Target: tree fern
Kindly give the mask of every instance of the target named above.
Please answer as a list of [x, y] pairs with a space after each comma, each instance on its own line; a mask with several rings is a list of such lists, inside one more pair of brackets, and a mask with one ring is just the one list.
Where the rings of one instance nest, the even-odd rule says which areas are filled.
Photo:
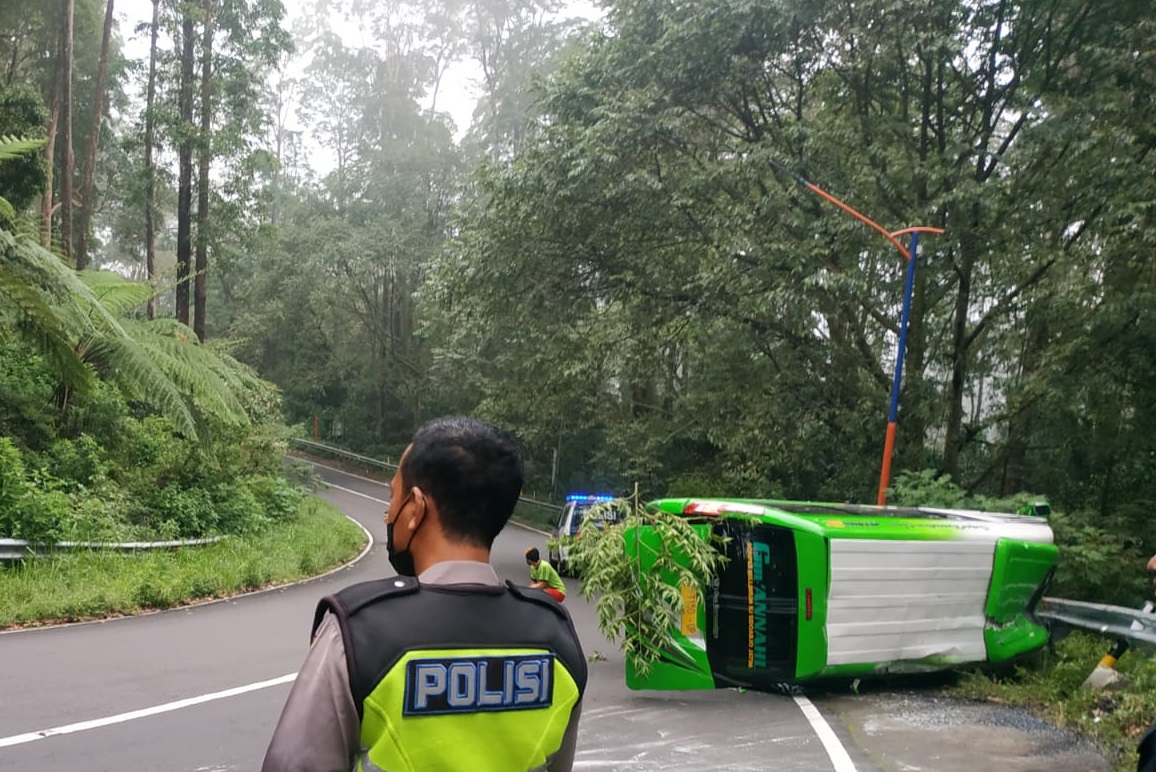
[[[75, 271], [28, 235], [0, 229], [0, 334], [20, 334], [37, 341], [69, 391], [86, 390], [97, 376], [115, 383], [129, 398], [166, 416], [184, 436], [208, 442], [207, 427], [213, 422], [248, 424], [250, 409], [265, 402], [273, 390], [250, 369], [224, 353], [201, 345], [191, 329], [169, 318], [147, 322], [130, 317], [132, 311], [152, 297], [153, 289], [106, 271]], [[0, 137], [0, 162], [38, 148], [42, 141]], [[4, 200], [0, 198], [0, 216], [5, 213]]]
[[[46, 356], [55, 366], [65, 384], [83, 392], [91, 385], [92, 371], [86, 366], [75, 347], [76, 341], [92, 333], [92, 309], [87, 306], [87, 290], [57, 257], [32, 240], [0, 229], [0, 305], [6, 311], [15, 311], [19, 330], [25, 335], [39, 343]], [[7, 325], [2, 325], [0, 334], [4, 333]]]
[[153, 289], [145, 284], [132, 281], [115, 272], [103, 270], [84, 270], [79, 273], [79, 278], [89, 289], [96, 300], [106, 309], [115, 315], [122, 316], [129, 314], [132, 310], [144, 306], [154, 294]]
[[[13, 160], [39, 149], [45, 144], [46, 139], [38, 139], [24, 138], [7, 135], [0, 135], [0, 163], [9, 160]], [[17, 209], [6, 197], [0, 197], [0, 227], [22, 231], [34, 232], [35, 228], [30, 221], [21, 218]]]
[[4, 135], [0, 137], [0, 162], [7, 160], [18, 158], [28, 153], [39, 149], [45, 144], [46, 140], [42, 138], [38, 139], [24, 138]]
[[173, 319], [160, 319], [149, 322], [133, 321], [128, 324], [137, 343], [149, 352], [160, 369], [182, 390], [198, 409], [226, 422], [248, 423], [248, 417], [228, 367], [217, 354], [200, 343], [191, 329]]

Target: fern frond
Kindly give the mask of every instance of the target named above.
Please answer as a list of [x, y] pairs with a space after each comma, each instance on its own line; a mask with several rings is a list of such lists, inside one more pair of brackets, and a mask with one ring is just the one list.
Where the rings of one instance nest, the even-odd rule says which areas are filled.
[[198, 407], [221, 420], [248, 424], [248, 416], [237, 393], [239, 384], [220, 356], [208, 348], [201, 345], [191, 329], [173, 319], [159, 319], [149, 322], [125, 322], [138, 342], [152, 353], [157, 364]]
[[102, 360], [106, 374], [115, 381], [130, 400], [149, 406], [170, 420], [181, 434], [191, 438], [198, 438], [201, 434], [198, 421], [182, 391], [155, 358], [154, 353], [129, 335], [94, 339], [90, 344], [90, 352]]
[[39, 343], [42, 350], [67, 384], [82, 391], [92, 385], [92, 370], [85, 365], [75, 348], [75, 342], [88, 328], [85, 312], [60, 291], [54, 291], [54, 279], [64, 266], [56, 257], [38, 245], [4, 230], [0, 230], [0, 297], [6, 305], [19, 311], [22, 325], [27, 335]]
[[84, 270], [79, 272], [79, 278], [89, 289], [100, 304], [111, 312], [122, 315], [146, 303], [155, 294], [153, 289], [145, 284], [132, 281], [117, 273], [105, 270]]
[[6, 135], [0, 136], [0, 161], [18, 158], [28, 153], [40, 149], [47, 141], [42, 138], [38, 139], [24, 138]]
[[257, 409], [269, 410], [271, 387], [252, 370], [224, 352], [200, 344], [192, 330], [172, 319], [145, 321], [121, 316], [149, 299], [154, 289], [107, 271], [85, 271], [78, 273], [32, 238], [0, 229], [0, 314], [18, 319], [20, 333], [36, 340], [66, 384], [75, 389], [87, 389], [98, 375], [116, 383], [127, 397], [167, 417], [181, 434], [208, 444], [211, 422], [247, 424]]

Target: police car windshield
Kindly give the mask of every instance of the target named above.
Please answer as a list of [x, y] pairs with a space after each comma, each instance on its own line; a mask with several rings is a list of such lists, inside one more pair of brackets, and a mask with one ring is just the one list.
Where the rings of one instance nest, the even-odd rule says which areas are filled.
[[[612, 496], [592, 496], [583, 498], [574, 497], [570, 499], [574, 507], [573, 515], [571, 516], [568, 530], [571, 535], [576, 535], [588, 518], [591, 509], [600, 504], [605, 504], [612, 500]], [[605, 506], [596, 511], [594, 519], [600, 525], [607, 522], [613, 522], [619, 519], [619, 514], [616, 510]]]

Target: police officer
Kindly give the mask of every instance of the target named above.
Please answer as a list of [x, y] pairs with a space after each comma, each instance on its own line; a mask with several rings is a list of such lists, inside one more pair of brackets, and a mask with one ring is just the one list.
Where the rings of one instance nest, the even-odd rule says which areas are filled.
[[586, 662], [568, 613], [544, 593], [501, 582], [489, 562], [491, 545], [510, 517], [523, 485], [523, 465], [515, 444], [507, 434], [486, 423], [466, 418], [441, 418], [419, 427], [391, 483], [391, 501], [386, 515], [388, 556], [400, 576], [354, 585], [322, 600], [315, 615], [312, 646], [290, 693], [264, 760], [263, 772], [335, 772], [353, 769], [368, 772], [482, 772], [569, 771], [572, 767], [582, 697], [586, 680]]

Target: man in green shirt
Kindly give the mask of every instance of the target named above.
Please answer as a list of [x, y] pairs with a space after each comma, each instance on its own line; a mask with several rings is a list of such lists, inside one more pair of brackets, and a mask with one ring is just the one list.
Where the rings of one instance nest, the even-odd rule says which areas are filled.
[[531, 588], [543, 590], [558, 602], [563, 602], [566, 594], [566, 588], [560, 576], [549, 562], [541, 559], [538, 548], [530, 548], [526, 550], [526, 561], [530, 568]]

